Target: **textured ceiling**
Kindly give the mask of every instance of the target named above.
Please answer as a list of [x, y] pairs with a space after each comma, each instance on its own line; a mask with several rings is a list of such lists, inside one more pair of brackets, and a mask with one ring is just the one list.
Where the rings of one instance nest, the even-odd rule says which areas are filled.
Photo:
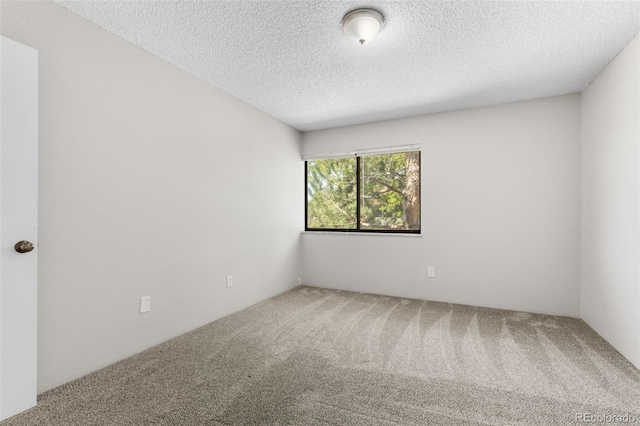
[[[522, 1], [504, 2], [482, 1], [341, 1], [333, 0], [191, 1], [78, 1], [56, 0], [59, 4], [142, 48], [298, 129], [304, 131], [579, 92], [587, 86], [640, 31], [640, 1]], [[341, 20], [345, 13], [360, 7], [373, 7], [385, 15], [385, 25], [377, 37], [362, 47], [342, 33]]]

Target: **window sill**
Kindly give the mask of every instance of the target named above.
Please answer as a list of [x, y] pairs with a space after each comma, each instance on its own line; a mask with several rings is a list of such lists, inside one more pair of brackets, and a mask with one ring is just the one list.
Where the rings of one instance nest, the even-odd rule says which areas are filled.
[[359, 232], [330, 231], [301, 231], [301, 234], [314, 234], [329, 235], [352, 236], [371, 236], [394, 237], [406, 237], [421, 238], [423, 234], [385, 233]]

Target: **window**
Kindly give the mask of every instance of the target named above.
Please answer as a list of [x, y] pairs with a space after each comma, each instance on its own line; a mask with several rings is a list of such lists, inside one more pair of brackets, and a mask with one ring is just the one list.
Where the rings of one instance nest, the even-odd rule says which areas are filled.
[[384, 232], [389, 233], [420, 233], [420, 151], [387, 153], [376, 155], [355, 155], [343, 158], [310, 159], [305, 162], [306, 186], [306, 231]]

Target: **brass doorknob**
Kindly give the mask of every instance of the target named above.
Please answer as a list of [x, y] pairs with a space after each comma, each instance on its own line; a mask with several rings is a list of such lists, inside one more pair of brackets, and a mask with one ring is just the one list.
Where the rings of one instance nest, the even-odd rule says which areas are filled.
[[20, 253], [26, 253], [31, 251], [34, 249], [34, 245], [31, 242], [23, 240], [16, 243], [14, 247], [17, 252]]

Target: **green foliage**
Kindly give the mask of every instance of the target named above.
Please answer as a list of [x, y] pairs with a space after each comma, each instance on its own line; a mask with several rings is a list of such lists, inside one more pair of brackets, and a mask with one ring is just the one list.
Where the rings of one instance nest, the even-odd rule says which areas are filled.
[[356, 220], [357, 199], [356, 194], [356, 158], [342, 158], [340, 159], [332, 159], [309, 161], [307, 165], [307, 215], [309, 228], [336, 229], [355, 229], [357, 225]]
[[361, 158], [361, 183], [362, 187], [361, 198], [361, 229], [404, 229], [404, 191], [406, 187], [406, 154], [402, 153], [384, 155], [368, 156]]
[[420, 229], [419, 204], [420, 181], [419, 152], [377, 155], [353, 158], [332, 159], [309, 161], [307, 165], [307, 179], [308, 227], [314, 229], [357, 229], [356, 215], [357, 209], [357, 185], [356, 181], [357, 161], [360, 161], [360, 230], [411, 230]]

